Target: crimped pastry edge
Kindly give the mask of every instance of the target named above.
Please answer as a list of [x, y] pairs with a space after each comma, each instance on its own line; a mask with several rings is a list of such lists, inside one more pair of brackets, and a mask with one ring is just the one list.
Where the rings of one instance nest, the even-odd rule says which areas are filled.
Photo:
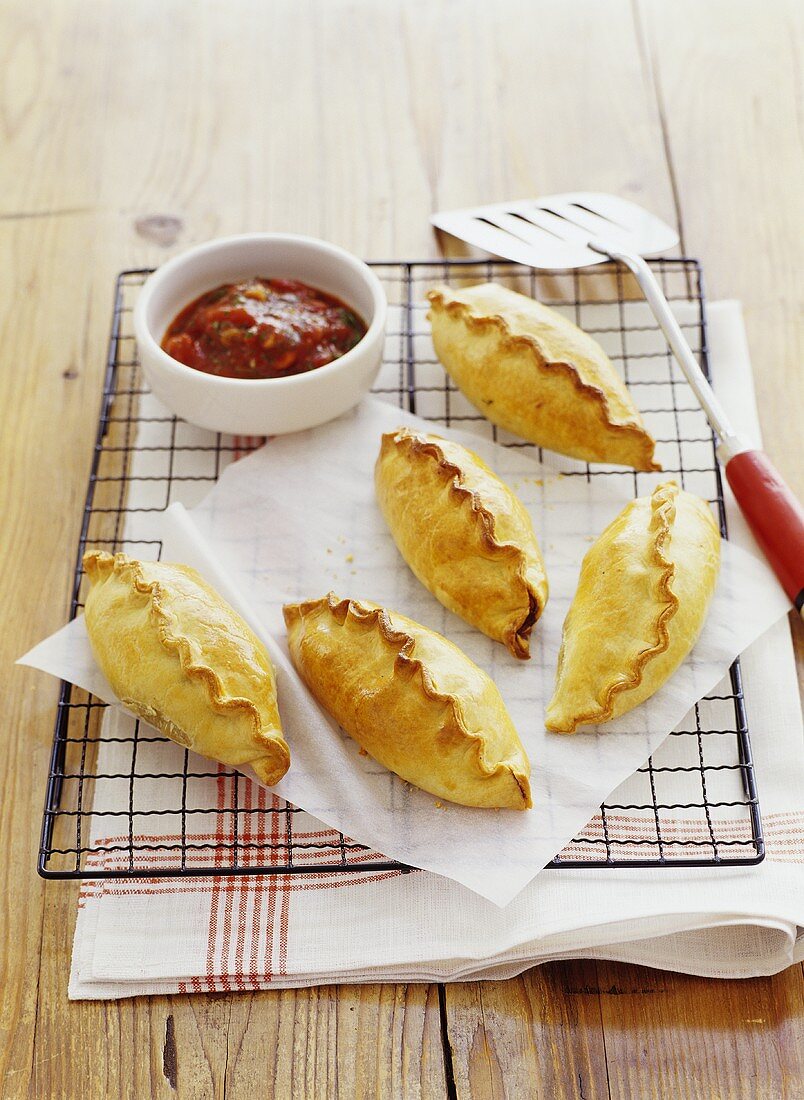
[[[566, 360], [549, 361], [544, 356], [537, 340], [533, 337], [525, 334], [512, 332], [506, 319], [501, 314], [478, 315], [473, 312], [471, 306], [452, 296], [447, 299], [442, 288], [437, 286], [430, 289], [426, 296], [433, 307], [461, 318], [469, 329], [478, 332], [496, 331], [501, 338], [503, 350], [518, 351], [523, 350], [532, 353], [534, 366], [542, 373], [559, 372], [569, 379], [577, 391], [583, 396], [590, 399], [600, 410], [604, 424], [616, 434], [621, 434], [631, 438], [640, 445], [644, 453], [643, 465], [634, 468], [641, 472], [660, 472], [662, 467], [654, 458], [656, 442], [646, 429], [635, 422], [614, 420], [606, 393], [599, 387], [583, 380], [577, 367]], [[429, 311], [426, 318], [431, 319]]]
[[[651, 517], [648, 531], [655, 537], [652, 543], [652, 564], [661, 571], [657, 579], [657, 594], [663, 605], [656, 617], [655, 627], [656, 641], [650, 648], [640, 651], [633, 660], [633, 667], [627, 680], [619, 680], [609, 686], [597, 708], [574, 718], [571, 728], [558, 730], [548, 724], [546, 728], [563, 733], [574, 733], [580, 725], [609, 721], [613, 716], [614, 702], [619, 694], [637, 687], [641, 684], [645, 668], [653, 658], [666, 651], [669, 645], [669, 633], [668, 624], [678, 611], [679, 602], [671, 587], [671, 583], [675, 575], [675, 565], [665, 555], [665, 549], [672, 536], [672, 528], [676, 515], [675, 499], [680, 491], [676, 482], [670, 481], [656, 487], [651, 496]], [[564, 653], [563, 640], [558, 659], [557, 678], [561, 671]]]
[[448, 459], [439, 445], [439, 437], [424, 434], [405, 427], [401, 427], [382, 436], [380, 459], [390, 446], [406, 443], [412, 456], [435, 459], [437, 471], [450, 486], [450, 492], [462, 503], [467, 503], [479, 526], [481, 540], [488, 552], [517, 560], [516, 580], [522, 584], [528, 603], [528, 609], [519, 625], [507, 631], [502, 640], [514, 657], [527, 660], [530, 655], [530, 637], [533, 627], [543, 612], [546, 603], [526, 577], [527, 559], [523, 551], [514, 543], [497, 539], [494, 514], [484, 506], [479, 493], [466, 487], [462, 482], [463, 472], [460, 466]]
[[503, 763], [490, 764], [484, 756], [484, 738], [469, 731], [464, 720], [459, 700], [453, 693], [438, 691], [424, 663], [412, 654], [416, 639], [411, 633], [393, 628], [388, 610], [378, 606], [372, 606], [348, 597], [341, 598], [331, 591], [321, 598], [283, 605], [283, 613], [288, 629], [294, 620], [303, 620], [319, 610], [326, 609], [341, 626], [350, 617], [359, 625], [376, 629], [382, 641], [395, 652], [394, 672], [409, 681], [418, 680], [427, 699], [447, 705], [451, 730], [475, 745], [477, 764], [482, 776], [490, 778], [508, 772], [514, 780], [522, 797], [524, 810], [532, 808], [529, 776], [517, 773], [511, 765]]
[[92, 550], [83, 554], [83, 567], [93, 584], [98, 579], [105, 579], [114, 574], [129, 581], [133, 590], [149, 599], [151, 610], [156, 621], [157, 637], [164, 649], [178, 657], [181, 669], [190, 679], [198, 681], [206, 687], [210, 704], [217, 709], [229, 712], [239, 711], [248, 716], [252, 726], [252, 734], [256, 748], [279, 750], [278, 766], [266, 774], [264, 781], [270, 785], [278, 781], [286, 772], [290, 764], [289, 747], [281, 736], [264, 732], [259, 710], [252, 701], [242, 696], [230, 696], [225, 690], [218, 674], [208, 665], [193, 663], [189, 640], [177, 630], [177, 616], [166, 607], [164, 601], [169, 600], [169, 593], [158, 580], [148, 581], [144, 578], [141, 562], [122, 553], [112, 555], [104, 551]]

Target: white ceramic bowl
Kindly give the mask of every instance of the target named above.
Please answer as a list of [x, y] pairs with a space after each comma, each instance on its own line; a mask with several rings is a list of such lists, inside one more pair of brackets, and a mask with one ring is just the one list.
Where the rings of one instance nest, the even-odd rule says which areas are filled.
[[[371, 386], [382, 359], [387, 303], [380, 281], [366, 264], [343, 249], [315, 238], [286, 234], [263, 233], [220, 238], [195, 247], [168, 261], [146, 280], [134, 310], [134, 327], [142, 370], [155, 396], [179, 417], [209, 430], [242, 435], [273, 435], [311, 428], [343, 413], [356, 404]], [[341, 357], [310, 372], [283, 378], [241, 379], [210, 375], [187, 366], [170, 357], [160, 346], [167, 327], [180, 310], [199, 295], [220, 285], [252, 277], [295, 279], [334, 295], [359, 314], [368, 327], [361, 341]]]

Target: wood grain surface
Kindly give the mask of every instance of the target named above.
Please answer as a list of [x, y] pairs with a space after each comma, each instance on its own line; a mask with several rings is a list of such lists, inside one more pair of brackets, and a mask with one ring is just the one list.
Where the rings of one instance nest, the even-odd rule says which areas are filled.
[[297, 0], [38, 0], [0, 0], [0, 564], [3, 599], [0, 847], [0, 1097], [9, 1097], [362, 1097], [802, 1098], [802, 967], [768, 979], [726, 983], [594, 962], [554, 963], [507, 982], [438, 986], [389, 985], [69, 1004], [66, 995], [77, 888], [67, 883], [43, 883], [34, 872], [57, 686], [10, 662], [64, 620], [94, 432], [115, 274], [120, 268], [159, 263], [174, 251], [213, 235], [255, 228], [319, 234], [370, 258], [435, 256], [427, 215], [438, 207], [581, 187], [619, 192], [679, 224], [685, 250], [703, 260], [709, 296], [743, 299], [767, 451], [802, 495], [804, 478], [800, 237], [804, 218], [801, 67], [804, 9], [793, 0]]

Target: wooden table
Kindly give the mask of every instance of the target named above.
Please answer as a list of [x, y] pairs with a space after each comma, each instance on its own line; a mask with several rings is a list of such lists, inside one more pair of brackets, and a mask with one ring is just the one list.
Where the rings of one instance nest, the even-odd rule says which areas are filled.
[[581, 187], [611, 191], [640, 201], [680, 227], [684, 251], [703, 260], [710, 297], [739, 297], [744, 304], [767, 450], [802, 495], [802, 225], [801, 54], [804, 8], [793, 0], [493, 0], [226, 0], [39, 0], [5, 0], [0, 35], [0, 325], [3, 366], [0, 375], [3, 729], [0, 745], [2, 861], [0, 1094], [4, 1097], [323, 1097], [802, 1097], [802, 967], [770, 979], [724, 983], [596, 962], [547, 965], [509, 982], [439, 986], [394, 985], [69, 1004], [66, 993], [77, 890], [73, 884], [41, 882], [34, 870], [57, 684], [8, 663], [64, 620], [96, 417], [115, 272], [126, 266], [154, 264], [197, 240], [246, 229], [302, 231], [326, 237], [368, 257], [419, 257], [437, 254], [427, 219], [431, 209]]

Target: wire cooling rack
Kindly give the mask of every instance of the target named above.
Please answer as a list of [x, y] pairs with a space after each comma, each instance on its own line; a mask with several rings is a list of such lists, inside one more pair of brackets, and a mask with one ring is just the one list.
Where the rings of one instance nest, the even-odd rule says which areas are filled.
[[[122, 771], [103, 770], [102, 702], [63, 682], [57, 709], [38, 861], [39, 874], [54, 878], [107, 878], [197, 875], [405, 872], [411, 870], [313, 821], [302, 811], [270, 796], [254, 804], [247, 779], [183, 751], [183, 767], [171, 772], [152, 768], [172, 743], [138, 722], [119, 739], [130, 761]], [[602, 343], [623, 374], [658, 443], [664, 472], [711, 502], [726, 536], [722, 488], [711, 431], [664, 343], [657, 343], [657, 328], [629, 275], [612, 263], [569, 273], [541, 274], [511, 263], [466, 260], [374, 263], [389, 299], [391, 323], [376, 392], [436, 424], [468, 426], [507, 446], [527, 447], [566, 477], [628, 479], [635, 496], [651, 490], [650, 476], [614, 467], [594, 466], [547, 454], [500, 431], [479, 416], [445, 376], [426, 337], [426, 289], [436, 281], [469, 285], [478, 281], [497, 280], [562, 309]], [[684, 723], [610, 799], [586, 828], [550, 865], [555, 868], [713, 866], [748, 865], [765, 858], [739, 665], [736, 661], [722, 685], [696, 705]], [[228, 463], [260, 442], [200, 432], [154, 406], [139, 370], [131, 322], [132, 307], [149, 270], [127, 270], [118, 277], [99, 424], [80, 537], [70, 615], [83, 607], [82, 553], [88, 545], [148, 558], [159, 557], [161, 542], [148, 534], [148, 520], [177, 499], [190, 506], [202, 497]], [[675, 258], [650, 261], [667, 296], [682, 313], [682, 326], [708, 374], [702, 271], [695, 259]], [[147, 789], [151, 806], [157, 790], [169, 792], [156, 809], [140, 810], [140, 793]], [[216, 779], [217, 805], [211, 806], [203, 780]], [[162, 828], [158, 837], [148, 833], [148, 817], [158, 817]]]

